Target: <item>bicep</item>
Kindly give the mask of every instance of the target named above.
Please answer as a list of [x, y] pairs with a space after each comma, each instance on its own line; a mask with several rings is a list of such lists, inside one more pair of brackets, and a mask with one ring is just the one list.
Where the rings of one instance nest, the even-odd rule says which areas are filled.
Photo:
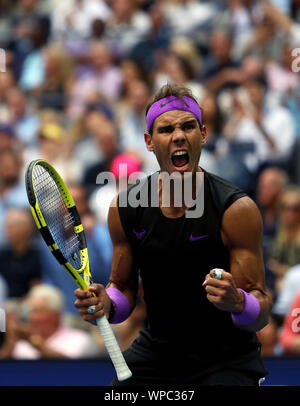
[[250, 198], [245, 197], [238, 200], [226, 210], [223, 217], [222, 228], [222, 235], [223, 241], [229, 251], [230, 259], [230, 271], [234, 279], [237, 286], [249, 292], [255, 290], [265, 292], [265, 274], [262, 247], [262, 231], [263, 229], [261, 216], [257, 207]]
[[127, 297], [132, 305], [132, 307], [135, 303], [138, 286], [138, 274], [134, 260], [132, 249], [128, 241], [121, 222], [118, 210], [116, 197], [111, 204], [108, 215], [108, 226], [113, 246], [112, 264], [110, 280], [110, 286], [114, 286], [123, 292]]

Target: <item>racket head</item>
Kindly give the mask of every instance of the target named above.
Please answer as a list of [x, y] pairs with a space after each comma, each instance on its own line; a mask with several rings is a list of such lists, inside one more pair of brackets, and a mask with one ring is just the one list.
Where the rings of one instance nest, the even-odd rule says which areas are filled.
[[25, 179], [26, 189], [29, 203], [34, 220], [48, 248], [60, 264], [70, 275], [81, 289], [87, 289], [92, 282], [92, 278], [89, 268], [89, 261], [86, 240], [83, 227], [73, 199], [64, 181], [54, 167], [44, 160], [39, 159], [31, 162], [26, 170]]

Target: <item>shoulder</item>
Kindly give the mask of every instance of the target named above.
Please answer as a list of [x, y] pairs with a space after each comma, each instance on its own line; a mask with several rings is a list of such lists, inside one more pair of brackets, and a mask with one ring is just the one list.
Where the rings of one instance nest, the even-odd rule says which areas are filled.
[[241, 246], [249, 247], [250, 245], [256, 246], [262, 242], [263, 221], [259, 210], [255, 202], [249, 196], [243, 196], [230, 205], [224, 213], [222, 221], [222, 231], [227, 243], [226, 245]]
[[256, 203], [250, 197], [245, 194], [238, 199], [233, 202], [226, 210], [223, 215], [229, 215], [242, 216], [246, 215], [248, 216], [248, 220], [250, 220], [249, 216], [254, 217], [262, 218], [258, 207]]
[[260, 225], [262, 226], [262, 217], [257, 205], [249, 196], [245, 195], [236, 200], [226, 209], [224, 213], [223, 220], [227, 221], [228, 220], [232, 220], [238, 226], [242, 227], [246, 225], [248, 227]]

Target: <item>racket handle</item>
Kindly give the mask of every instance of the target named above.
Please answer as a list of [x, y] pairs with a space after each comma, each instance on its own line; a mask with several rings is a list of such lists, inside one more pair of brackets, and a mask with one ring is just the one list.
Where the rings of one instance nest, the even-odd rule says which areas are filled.
[[113, 331], [106, 317], [103, 316], [95, 320], [100, 332], [109, 355], [114, 366], [116, 371], [117, 376], [119, 381], [124, 381], [132, 376], [131, 372], [127, 365], [120, 348]]

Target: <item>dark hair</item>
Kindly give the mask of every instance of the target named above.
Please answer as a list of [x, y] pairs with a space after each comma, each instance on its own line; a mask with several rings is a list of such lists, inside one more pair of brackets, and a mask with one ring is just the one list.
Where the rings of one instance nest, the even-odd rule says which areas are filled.
[[[183, 105], [184, 104], [185, 104], [183, 97], [189, 97], [193, 99], [197, 104], [198, 102], [196, 98], [188, 87], [181, 85], [180, 85], [173, 83], [166, 83], [168, 84], [162, 86], [154, 95], [152, 100], [148, 105], [146, 108], [146, 116], [151, 106], [157, 101], [166, 97], [174, 96], [178, 98], [179, 98]], [[199, 123], [200, 129], [202, 129], [202, 125], [203, 124]], [[200, 106], [201, 113], [203, 116], [203, 112]], [[152, 134], [152, 127], [150, 130], [150, 134]]]

